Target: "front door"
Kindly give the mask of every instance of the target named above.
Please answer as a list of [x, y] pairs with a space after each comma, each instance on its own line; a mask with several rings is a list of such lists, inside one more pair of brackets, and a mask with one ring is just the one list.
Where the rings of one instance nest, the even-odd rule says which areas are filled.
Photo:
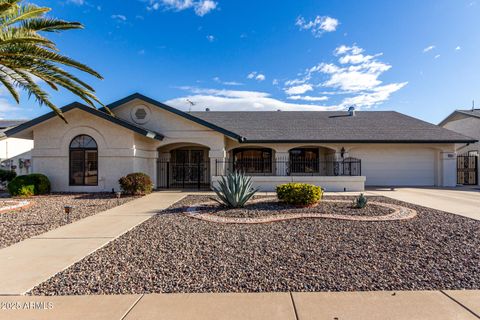
[[158, 183], [160, 188], [201, 188], [209, 185], [209, 174], [210, 164], [206, 157], [206, 150], [196, 149], [180, 149], [171, 151], [171, 160], [158, 160], [158, 168], [159, 176]]

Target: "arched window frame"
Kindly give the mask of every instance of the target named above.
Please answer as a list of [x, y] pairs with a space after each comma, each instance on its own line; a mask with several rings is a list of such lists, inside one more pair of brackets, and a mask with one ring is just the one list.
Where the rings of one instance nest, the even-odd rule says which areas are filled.
[[69, 186], [98, 186], [98, 146], [94, 138], [88, 135], [81, 134], [83, 135], [78, 135], [72, 139], [69, 145]]

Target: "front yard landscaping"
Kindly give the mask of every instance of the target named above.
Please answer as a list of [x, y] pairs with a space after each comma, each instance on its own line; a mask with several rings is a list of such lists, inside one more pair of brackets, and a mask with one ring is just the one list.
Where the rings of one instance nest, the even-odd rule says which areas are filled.
[[369, 205], [363, 209], [351, 209], [345, 206], [354, 199], [349, 197], [325, 197], [326, 200], [345, 200], [339, 204], [327, 201], [319, 203], [323, 213], [339, 213], [356, 217], [374, 217], [391, 213], [387, 207], [371, 205], [377, 203], [398, 205], [415, 210], [417, 215], [410, 219], [386, 221], [363, 221], [322, 218], [306, 218], [254, 224], [235, 223], [229, 224], [206, 221], [190, 216], [187, 209], [193, 205], [210, 211], [220, 217], [252, 218], [269, 216], [281, 214], [283, 210], [300, 212], [314, 208], [281, 208], [272, 199], [256, 205], [248, 204], [246, 209], [211, 211], [210, 196], [189, 196], [145, 222], [106, 246], [36, 287], [29, 293], [37, 295], [122, 294], [134, 293], [215, 292], [327, 291], [384, 290], [480, 289], [480, 222], [459, 216], [382, 197], [369, 197]]
[[[85, 194], [75, 193], [71, 194], [61, 193], [47, 195], [13, 199], [9, 198], [0, 198], [0, 206], [6, 208], [6, 210], [0, 210], [0, 248], [6, 247], [23, 240], [43, 233], [61, 226], [103, 211], [124, 203], [136, 198], [129, 196], [123, 196], [118, 200], [113, 193], [97, 193]], [[73, 206], [73, 209], [67, 221], [64, 206]], [[13, 203], [29, 202], [26, 206], [19, 208], [13, 208]]]

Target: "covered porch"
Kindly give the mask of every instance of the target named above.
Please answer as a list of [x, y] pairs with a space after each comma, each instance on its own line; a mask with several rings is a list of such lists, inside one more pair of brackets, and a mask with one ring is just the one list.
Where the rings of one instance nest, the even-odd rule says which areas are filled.
[[228, 150], [224, 159], [214, 159], [212, 183], [216, 183], [220, 177], [231, 172], [240, 171], [252, 177], [253, 183], [263, 191], [274, 191], [277, 185], [290, 182], [302, 182], [318, 185], [329, 191], [363, 191], [366, 178], [362, 176], [361, 159], [350, 157], [345, 149], [315, 145], [293, 146], [284, 146], [280, 148], [257, 146], [234, 147]]

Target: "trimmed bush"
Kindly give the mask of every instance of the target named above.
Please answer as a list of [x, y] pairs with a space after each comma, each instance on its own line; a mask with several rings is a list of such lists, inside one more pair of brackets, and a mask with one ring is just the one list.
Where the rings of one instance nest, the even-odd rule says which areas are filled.
[[13, 196], [26, 196], [47, 194], [50, 193], [51, 186], [48, 178], [44, 175], [35, 173], [36, 174], [23, 175], [15, 177], [7, 186], [9, 193]]
[[286, 183], [288, 184], [283, 184], [276, 187], [277, 196], [279, 200], [283, 201], [288, 204], [294, 205], [305, 206], [313, 205], [317, 203], [322, 199], [323, 195], [323, 189], [320, 187], [314, 185], [302, 183]]
[[153, 184], [151, 178], [147, 174], [138, 172], [139, 173], [131, 173], [126, 176], [119, 179], [119, 183], [122, 190], [125, 193], [133, 195], [143, 195], [151, 193], [153, 189]]
[[15, 171], [0, 169], [0, 182], [9, 182], [13, 180], [17, 175]]

